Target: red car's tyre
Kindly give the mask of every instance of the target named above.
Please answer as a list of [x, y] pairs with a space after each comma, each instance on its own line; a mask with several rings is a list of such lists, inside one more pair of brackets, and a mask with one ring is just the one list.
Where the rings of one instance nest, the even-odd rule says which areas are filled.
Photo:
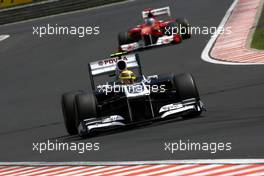
[[169, 30], [166, 30], [166, 33], [164, 34], [169, 35], [174, 35], [174, 43], [181, 43], [182, 41], [182, 37], [180, 33], [180, 29], [178, 23], [174, 22], [170, 22], [167, 27]]
[[180, 19], [176, 19], [176, 21], [178, 24], [180, 28], [181, 34], [183, 39], [187, 39], [192, 37], [191, 36], [190, 26], [191, 28], [190, 24], [186, 18], [178, 18]]
[[120, 32], [118, 35], [118, 40], [119, 46], [126, 44], [128, 44], [132, 42], [132, 38], [130, 37], [128, 32]]

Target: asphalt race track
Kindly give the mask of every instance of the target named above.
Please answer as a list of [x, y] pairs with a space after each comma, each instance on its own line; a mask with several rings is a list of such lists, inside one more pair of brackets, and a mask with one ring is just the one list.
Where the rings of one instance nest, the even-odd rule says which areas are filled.
[[[72, 90], [76, 90], [89, 87], [89, 82], [87, 68], [87, 62], [104, 58], [117, 49], [117, 33], [142, 22], [141, 17], [141, 10], [150, 7], [157, 7], [170, 6], [174, 17], [187, 17], [194, 26], [217, 26], [233, 1], [227, 0], [218, 1], [214, 0], [136, 0], [136, 1], [114, 6], [86, 11], [0, 27], [0, 34], [9, 34], [10, 38], [0, 42], [0, 108], [1, 117], [0, 122], [0, 161], [106, 161], [151, 160], [234, 158], [264, 158], [264, 142], [263, 138], [264, 126], [264, 66], [230, 66], [210, 64], [202, 61], [200, 55], [210, 37], [209, 35], [195, 35], [192, 39], [184, 41], [182, 44], [152, 49], [140, 53], [143, 68], [146, 75], [164, 73], [172, 73], [191, 72], [195, 77], [201, 93], [201, 97], [205, 104], [208, 111], [200, 118], [188, 120], [177, 120], [159, 123], [119, 132], [102, 135], [90, 139], [82, 140], [77, 136], [68, 136], [65, 130], [60, 105], [60, 97], [62, 93]], [[51, 36], [40, 38], [32, 34], [32, 26], [45, 26], [49, 23], [70, 26], [100, 26], [101, 31], [100, 35], [81, 38], [74, 36]], [[83, 154], [66, 151], [57, 152], [47, 151], [41, 154], [32, 150], [32, 142], [44, 142], [49, 139], [56, 140], [63, 142], [100, 142], [100, 151], [87, 152]], [[164, 142], [174, 142], [188, 140], [198, 142], [232, 142], [232, 151], [220, 151], [216, 153], [192, 151], [179, 151], [173, 154], [164, 150]]]

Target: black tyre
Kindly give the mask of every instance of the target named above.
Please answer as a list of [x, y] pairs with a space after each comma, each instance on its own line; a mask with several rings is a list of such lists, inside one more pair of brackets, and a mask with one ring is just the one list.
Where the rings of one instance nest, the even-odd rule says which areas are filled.
[[126, 44], [128, 44], [132, 42], [132, 40], [128, 33], [129, 32], [121, 32], [118, 34], [118, 38], [119, 46]]
[[180, 100], [184, 100], [192, 98], [194, 98], [198, 100], [200, 99], [199, 97], [199, 93], [195, 82], [191, 74], [187, 73], [188, 74], [184, 73], [185, 74], [182, 74], [175, 76], [174, 81], [177, 92], [178, 90], [178, 95], [180, 99]]
[[191, 38], [190, 26], [191, 28], [190, 24], [186, 18], [178, 18], [180, 19], [176, 19], [176, 21], [178, 24], [180, 28], [182, 37], [183, 39], [187, 39]]
[[179, 35], [179, 37], [178, 41], [174, 41], [173, 43], [181, 43], [183, 38], [182, 37], [180, 33], [180, 31], [179, 24], [175, 22], [170, 22], [166, 28], [164, 30], [164, 34], [168, 36], [175, 35], [175, 34]]
[[86, 93], [84, 94], [80, 94], [75, 97], [76, 115], [76, 125], [78, 126], [82, 120], [83, 121], [85, 119], [92, 118], [96, 118], [97, 116], [97, 101], [95, 95], [91, 93]]
[[61, 103], [64, 120], [64, 123], [67, 131], [70, 135], [74, 135], [78, 133], [76, 126], [75, 111], [75, 104], [74, 106], [75, 97], [76, 95], [82, 93], [79, 91], [75, 92], [71, 92], [63, 94], [61, 99]]
[[[175, 76], [175, 83], [176, 89], [178, 93], [178, 95], [181, 101], [184, 100], [192, 98], [195, 98], [198, 102], [200, 99], [199, 94], [195, 81], [192, 76], [191, 74], [183, 74]], [[183, 116], [185, 118], [191, 118], [199, 116], [201, 113], [201, 111], [193, 111], [195, 112], [190, 112], [190, 113]]]
[[165, 30], [164, 28], [164, 34], [169, 36], [174, 34], [178, 34], [179, 32], [179, 27], [178, 23], [174, 22], [170, 22], [166, 28]]

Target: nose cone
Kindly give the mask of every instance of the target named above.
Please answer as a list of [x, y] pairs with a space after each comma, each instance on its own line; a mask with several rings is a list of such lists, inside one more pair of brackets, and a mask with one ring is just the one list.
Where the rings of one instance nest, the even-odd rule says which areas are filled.
[[141, 31], [141, 35], [150, 35], [152, 32], [152, 27], [148, 26], [144, 27]]

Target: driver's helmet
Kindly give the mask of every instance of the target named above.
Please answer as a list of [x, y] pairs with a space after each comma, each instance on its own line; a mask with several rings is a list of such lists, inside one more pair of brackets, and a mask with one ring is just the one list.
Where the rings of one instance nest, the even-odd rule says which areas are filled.
[[147, 26], [151, 26], [154, 25], [155, 21], [155, 19], [153, 18], [147, 18], [146, 17], [145, 22]]
[[122, 84], [133, 84], [136, 78], [136, 77], [133, 71], [129, 70], [123, 70], [119, 75], [119, 79]]

